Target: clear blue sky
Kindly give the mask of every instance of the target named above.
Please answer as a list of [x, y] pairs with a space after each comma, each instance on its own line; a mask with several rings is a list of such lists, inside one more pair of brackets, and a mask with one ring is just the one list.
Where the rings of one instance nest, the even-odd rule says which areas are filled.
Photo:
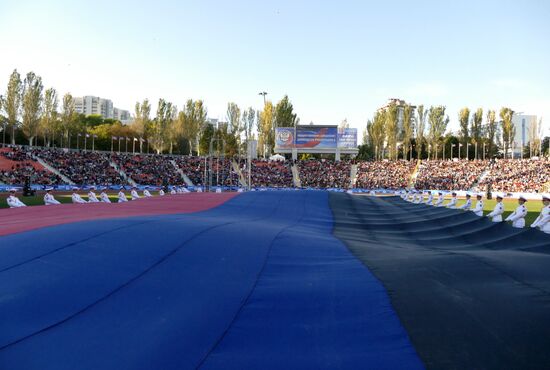
[[59, 0], [39, 1], [5, 0], [0, 2], [0, 91], [4, 93], [9, 75], [15, 67], [22, 73], [32, 70], [42, 76], [46, 87], [53, 86], [62, 94], [95, 95], [112, 99], [117, 107], [132, 110], [136, 100], [148, 98], [154, 103], [162, 97], [181, 106], [187, 98], [204, 99], [212, 118], [224, 119], [227, 102], [234, 101], [242, 107], [260, 108], [263, 103], [258, 91], [267, 90], [269, 99], [276, 101], [288, 94], [302, 123], [337, 124], [346, 117], [352, 126], [362, 128], [375, 110], [391, 97], [402, 98], [413, 104], [447, 105], [452, 127], [456, 126], [458, 110], [463, 106], [498, 109], [505, 104], [518, 111], [542, 116], [547, 127], [550, 119], [550, 1], [462, 1], [458, 2], [424, 1], [231, 1], [83, 1]]

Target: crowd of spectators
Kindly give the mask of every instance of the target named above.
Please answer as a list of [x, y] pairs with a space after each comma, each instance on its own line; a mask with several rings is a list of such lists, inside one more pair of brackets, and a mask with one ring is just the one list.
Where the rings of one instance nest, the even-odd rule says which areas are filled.
[[52, 166], [69, 179], [76, 184], [83, 185], [115, 185], [124, 184], [125, 180], [110, 164], [110, 155], [106, 153], [86, 151], [71, 151], [60, 149], [33, 149], [32, 152], [41, 158], [47, 163]]
[[[256, 160], [252, 160], [251, 165], [251, 182], [253, 187], [293, 187], [293, 177], [290, 163], [285, 161], [271, 161], [258, 159]], [[248, 172], [247, 163], [243, 162], [241, 166], [241, 169], [246, 178]]]
[[449, 160], [431, 160], [422, 162], [416, 178], [415, 187], [419, 189], [458, 190], [470, 190], [475, 184], [486, 169], [487, 169], [488, 161], [477, 160], [473, 161], [462, 160], [457, 161]]
[[484, 191], [489, 184], [493, 191], [516, 192], [535, 192], [544, 191], [544, 186], [550, 182], [550, 161], [547, 159], [525, 159], [521, 160], [517, 159], [498, 159], [491, 161], [488, 165], [488, 173], [480, 182], [478, 187]]
[[18, 147], [5, 149], [0, 152], [1, 155], [9, 161], [8, 163], [13, 164], [8, 168], [0, 169], [0, 182], [11, 185], [22, 184], [26, 182], [27, 180], [34, 184], [45, 185], [51, 185], [60, 183], [61, 181], [60, 177], [53, 173], [45, 169], [37, 163], [30, 153]]
[[302, 187], [321, 188], [350, 188], [351, 161], [345, 160], [335, 162], [337, 161], [323, 160], [311, 160], [299, 161], [298, 164], [301, 185]]
[[365, 162], [358, 162], [356, 185], [357, 188], [375, 189], [401, 189], [409, 186], [412, 174], [417, 162], [413, 162], [400, 160], [398, 161], [387, 161]]
[[[212, 185], [239, 186], [239, 174], [233, 167], [231, 158], [210, 158], [185, 156], [138, 155], [42, 148], [11, 147], [0, 150], [0, 159], [4, 158], [0, 171], [0, 182], [6, 184], [23, 184], [28, 178], [33, 184], [56, 185], [64, 183], [60, 177], [42, 167], [34, 157], [40, 158], [78, 185], [113, 185], [126, 184], [126, 179], [110, 164], [114, 162], [129, 177], [141, 185], [183, 185], [184, 181], [181, 173], [185, 174], [196, 186], [202, 186], [212, 180]], [[357, 162], [357, 175], [354, 187], [368, 189], [400, 189], [413, 185], [418, 189], [465, 190], [485, 190], [489, 184], [493, 191], [516, 192], [531, 192], [544, 191], [550, 182], [550, 161], [546, 159], [534, 160], [499, 159], [488, 161], [441, 161], [424, 161], [420, 165], [415, 179], [411, 179], [417, 162], [395, 161]], [[338, 161], [314, 159], [294, 162], [282, 161], [253, 160], [251, 164], [252, 187], [293, 187], [292, 165], [297, 165], [302, 187], [321, 188], [350, 188], [352, 162], [348, 160]], [[247, 165], [245, 160], [237, 165], [246, 181], [247, 175]]]
[[168, 184], [173, 185], [183, 185], [184, 181], [181, 175], [176, 169], [172, 162], [173, 158], [168, 156], [149, 155], [115, 154], [112, 157], [113, 160], [123, 172], [138, 184], [160, 186]]

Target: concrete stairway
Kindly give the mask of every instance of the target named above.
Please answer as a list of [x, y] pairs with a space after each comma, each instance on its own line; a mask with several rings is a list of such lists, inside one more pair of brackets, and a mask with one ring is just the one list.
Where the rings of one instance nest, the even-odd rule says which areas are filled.
[[133, 186], [137, 186], [137, 183], [132, 179], [121, 169], [118, 166], [114, 161], [110, 161], [110, 165], [131, 185]]
[[293, 178], [293, 182], [295, 187], [301, 187], [301, 183], [298, 166], [296, 165], [292, 165], [291, 170], [292, 170]]
[[174, 160], [170, 160], [175, 169], [180, 175], [184, 181], [187, 186], [194, 186], [193, 182], [190, 179], [186, 174], [184, 174], [180, 167], [177, 164]]
[[43, 167], [60, 177], [63, 181], [65, 183], [71, 185], [75, 185], [75, 183], [69, 179], [69, 178], [64, 175], [54, 167], [42, 159], [42, 158], [35, 156], [32, 157], [37, 160]]
[[239, 177], [239, 182], [241, 187], [247, 187], [247, 181], [241, 169], [238, 164], [235, 160], [233, 160], [231, 161], [233, 169], [238, 175]]
[[352, 164], [350, 170], [350, 182], [349, 187], [351, 188], [355, 188], [356, 186], [357, 179], [358, 167], [356, 164]]

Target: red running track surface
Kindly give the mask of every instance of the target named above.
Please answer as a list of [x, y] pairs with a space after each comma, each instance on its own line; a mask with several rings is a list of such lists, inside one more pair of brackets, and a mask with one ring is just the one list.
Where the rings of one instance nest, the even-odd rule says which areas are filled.
[[239, 193], [191, 193], [187, 194], [161, 196], [122, 203], [110, 203], [67, 204], [44, 206], [33, 206], [10, 209], [0, 209], [0, 236], [51, 226], [89, 220], [139, 216], [191, 213], [207, 210], [218, 206], [238, 195]]

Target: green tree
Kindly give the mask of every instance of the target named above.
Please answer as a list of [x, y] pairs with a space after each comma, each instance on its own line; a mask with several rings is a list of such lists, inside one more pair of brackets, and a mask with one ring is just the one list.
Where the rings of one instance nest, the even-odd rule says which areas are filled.
[[56, 90], [54, 88], [50, 88], [45, 91], [44, 98], [44, 106], [41, 119], [41, 131], [43, 135], [44, 139], [44, 145], [49, 147], [55, 135], [57, 123], [57, 119], [58, 99]]
[[183, 138], [189, 143], [189, 154], [192, 155], [194, 149], [200, 156], [200, 153], [208, 153], [208, 151], [203, 152], [203, 147], [199, 145], [202, 133], [206, 126], [207, 116], [207, 110], [202, 100], [192, 101], [194, 100], [188, 99], [178, 117], [179, 124], [181, 125]]
[[62, 134], [65, 139], [65, 147], [70, 147], [69, 137], [75, 121], [76, 115], [74, 101], [73, 97], [70, 93], [66, 93], [63, 98], [62, 104], [61, 125], [62, 130]]
[[177, 107], [173, 104], [172, 109], [171, 120], [168, 127], [168, 134], [167, 134], [169, 142], [169, 154], [173, 154], [174, 147], [182, 136], [182, 126], [178, 118], [178, 114]]
[[496, 118], [496, 112], [493, 110], [489, 110], [487, 113], [485, 134], [485, 138], [487, 142], [488, 146], [488, 157], [490, 158], [494, 156], [495, 152], [495, 140], [498, 129]]
[[507, 152], [513, 145], [515, 134], [515, 128], [513, 124], [512, 119], [514, 112], [513, 110], [507, 107], [502, 107], [499, 114], [502, 121], [502, 134], [504, 149], [504, 158]]
[[299, 124], [299, 119], [293, 111], [293, 106], [286, 94], [277, 104], [275, 108], [274, 117], [274, 127], [294, 127]]
[[158, 103], [157, 112], [155, 119], [152, 124], [152, 128], [149, 142], [155, 151], [159, 154], [163, 152], [168, 147], [169, 143], [169, 131], [173, 118], [173, 114], [172, 103], [168, 102], [161, 98]]
[[387, 140], [388, 152], [388, 159], [397, 159], [397, 148], [398, 126], [398, 108], [396, 104], [392, 102], [388, 107], [385, 114], [386, 122], [385, 127]]
[[369, 145], [370, 145], [374, 154], [374, 159], [377, 160], [382, 159], [382, 155], [386, 138], [386, 111], [377, 111], [372, 121], [367, 122], [367, 129], [369, 141]]
[[449, 122], [449, 117], [445, 115], [446, 106], [431, 106], [428, 114], [429, 131], [428, 138], [430, 147], [431, 145], [432, 158], [438, 159], [438, 150], [441, 146], [441, 142], [442, 138], [445, 133], [447, 126]]
[[[465, 107], [460, 110], [459, 113], [460, 135], [460, 142], [464, 147], [465, 151], [469, 142], [469, 130], [470, 112], [469, 108]], [[460, 148], [459, 146], [459, 150], [460, 152]]]
[[227, 107], [227, 112], [226, 114], [228, 126], [227, 132], [225, 134], [226, 136], [233, 135], [237, 144], [240, 149], [240, 139], [242, 132], [244, 129], [241, 123], [241, 111], [236, 103], [230, 102]]
[[479, 158], [478, 152], [479, 152], [478, 147], [481, 143], [482, 133], [483, 108], [478, 108], [472, 117], [470, 131], [472, 139], [472, 143], [474, 144], [475, 148], [474, 155], [475, 153], [475, 159]]
[[42, 77], [38, 76], [33, 72], [28, 72], [23, 85], [23, 117], [22, 124], [23, 132], [29, 141], [29, 146], [32, 146], [34, 139], [38, 134], [38, 130], [40, 123], [40, 115], [42, 108], [42, 102], [43, 98], [42, 93], [44, 87], [42, 84]]
[[136, 134], [139, 138], [139, 152], [142, 153], [143, 151], [143, 144], [144, 140], [141, 139], [147, 139], [147, 132], [150, 127], [151, 123], [150, 112], [151, 114], [151, 106], [147, 98], [142, 103], [136, 102], [135, 109], [135, 118], [132, 127]]
[[246, 150], [246, 146], [248, 145], [248, 141], [253, 139], [253, 130], [255, 126], [256, 120], [256, 111], [251, 107], [247, 108], [249, 109], [243, 111], [242, 118], [242, 125], [245, 136], [245, 142], [243, 148], [241, 149]]
[[417, 114], [415, 130], [416, 134], [416, 139], [417, 151], [418, 159], [420, 159], [422, 154], [422, 148], [425, 138], [426, 118], [428, 114], [428, 111], [425, 111], [423, 105], [419, 105], [417, 109]]
[[209, 149], [211, 140], [214, 135], [215, 131], [214, 125], [210, 123], [206, 123], [203, 130], [199, 143], [199, 151], [202, 153], [209, 153]]
[[15, 131], [17, 127], [18, 122], [18, 118], [20, 109], [22, 97], [21, 90], [22, 92], [22, 83], [20, 74], [15, 69], [10, 76], [8, 84], [6, 93], [4, 99], [4, 107], [7, 117], [8, 128], [6, 129], [11, 131], [11, 144], [15, 146]]
[[274, 148], [274, 121], [275, 111], [273, 105], [269, 100], [265, 104], [263, 111], [260, 112], [259, 125], [260, 142], [263, 149], [263, 154], [264, 158], [272, 153]]
[[408, 158], [409, 149], [411, 149], [411, 141], [413, 137], [415, 125], [414, 124], [414, 110], [410, 104], [406, 104], [403, 109], [403, 149], [404, 159]]

